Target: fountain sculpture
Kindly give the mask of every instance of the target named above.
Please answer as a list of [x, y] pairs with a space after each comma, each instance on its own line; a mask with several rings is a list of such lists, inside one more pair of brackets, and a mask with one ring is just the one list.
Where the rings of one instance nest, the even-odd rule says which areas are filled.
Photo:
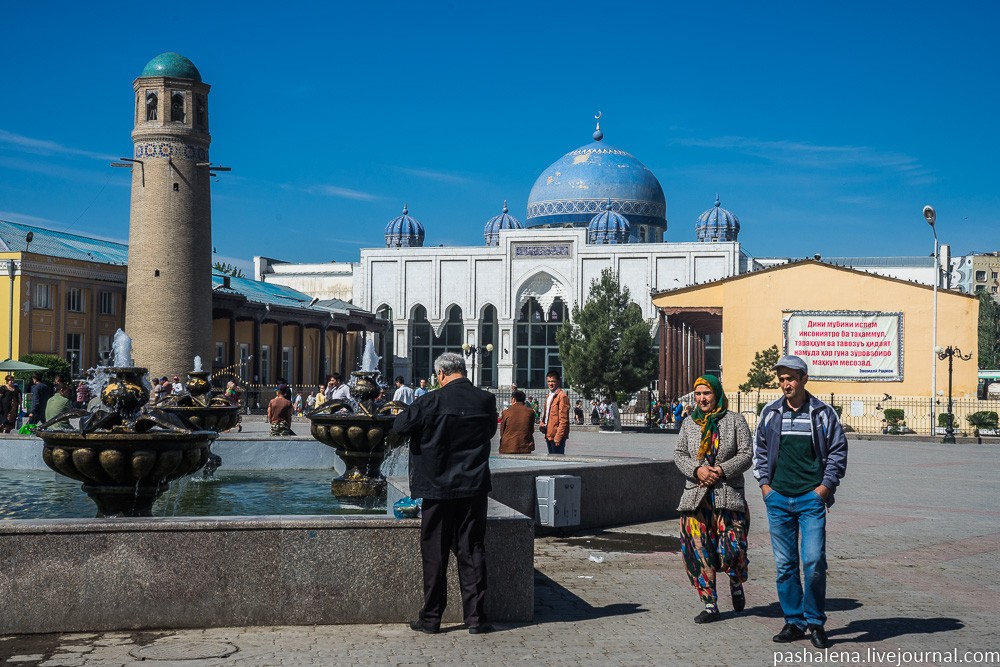
[[396, 415], [408, 406], [392, 400], [379, 408], [375, 401], [381, 390], [376, 369], [379, 358], [374, 352], [371, 337], [366, 340], [361, 371], [353, 372], [354, 382], [351, 389], [353, 399], [349, 401], [338, 400], [327, 402], [306, 415], [311, 420], [311, 435], [322, 443], [335, 448], [337, 454], [346, 464], [345, 473], [331, 482], [331, 492], [340, 499], [350, 499], [373, 503], [384, 503], [386, 498], [386, 480], [381, 471], [382, 464], [390, 450], [404, 444], [404, 440], [390, 429]]
[[210, 382], [210, 372], [203, 370], [200, 355], [194, 358], [194, 370], [188, 372], [188, 379], [185, 386], [186, 392], [176, 395], [167, 396], [151, 407], [185, 418], [199, 429], [208, 430], [218, 433], [234, 428], [238, 424], [240, 406], [224, 396], [212, 395], [212, 386]]
[[[114, 366], [98, 368], [97, 377], [108, 382], [98, 389], [102, 407], [90, 412], [80, 410], [68, 411], [41, 425], [35, 434], [44, 441], [42, 457], [48, 467], [66, 476], [83, 482], [82, 490], [97, 504], [97, 517], [152, 516], [152, 502], [169, 487], [169, 482], [196, 471], [204, 465], [210, 456], [210, 445], [217, 435], [215, 431], [201, 429], [185, 416], [153, 408], [143, 409], [149, 399], [149, 388], [145, 379], [147, 369], [132, 366], [131, 342], [121, 329], [115, 335]], [[76, 429], [68, 427], [70, 420], [79, 417], [80, 422]]]

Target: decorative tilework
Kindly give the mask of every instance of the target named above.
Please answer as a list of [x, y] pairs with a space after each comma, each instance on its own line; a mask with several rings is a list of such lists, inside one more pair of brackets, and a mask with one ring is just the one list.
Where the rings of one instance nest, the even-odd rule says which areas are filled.
[[564, 256], [570, 256], [570, 244], [547, 244], [531, 245], [519, 244], [514, 246], [514, 257]]
[[[528, 205], [528, 219], [548, 215], [564, 214], [568, 213], [595, 214], [602, 212], [608, 199], [574, 199], [572, 200], [559, 200], [532, 202]], [[661, 218], [665, 217], [666, 209], [665, 204], [644, 201], [628, 200], [611, 200], [611, 210], [627, 216], [632, 215], [649, 216]]]
[[190, 161], [205, 162], [209, 161], [207, 148], [177, 142], [161, 141], [139, 142], [134, 145], [134, 154], [136, 159], [149, 158], [165, 158], [182, 159]]

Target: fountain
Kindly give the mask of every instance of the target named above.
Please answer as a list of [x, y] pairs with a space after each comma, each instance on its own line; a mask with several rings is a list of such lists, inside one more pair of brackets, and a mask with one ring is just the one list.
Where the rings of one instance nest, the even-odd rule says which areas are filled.
[[239, 421], [240, 406], [225, 396], [213, 395], [210, 381], [211, 373], [202, 369], [202, 359], [198, 355], [194, 359], [194, 370], [187, 373], [188, 379], [185, 385], [186, 392], [176, 395], [165, 396], [152, 407], [186, 419], [199, 429], [212, 431], [219, 433], [235, 427]]
[[349, 401], [338, 400], [327, 402], [306, 415], [311, 422], [311, 435], [322, 443], [334, 448], [346, 466], [345, 473], [331, 482], [331, 492], [340, 499], [352, 499], [369, 504], [386, 502], [386, 481], [381, 471], [382, 464], [390, 450], [403, 444], [404, 440], [392, 431], [391, 427], [396, 415], [408, 406], [393, 400], [380, 407], [374, 402], [381, 390], [377, 368], [379, 357], [374, 351], [371, 334], [366, 340], [362, 361], [362, 370], [353, 372], [354, 382], [351, 387], [353, 399]]
[[[132, 366], [131, 342], [120, 328], [114, 338], [114, 366], [100, 368], [95, 376], [108, 382], [98, 390], [102, 407], [90, 412], [80, 410], [68, 411], [41, 425], [35, 433], [44, 441], [42, 457], [47, 466], [59, 473], [83, 483], [82, 489], [97, 505], [97, 517], [152, 516], [152, 502], [169, 488], [169, 482], [197, 471], [209, 459], [211, 443], [217, 435], [214, 431], [201, 429], [184, 416], [153, 408], [143, 409], [149, 399], [149, 387], [145, 378], [146, 369]], [[79, 426], [75, 429], [69, 428], [69, 421], [79, 417]]]

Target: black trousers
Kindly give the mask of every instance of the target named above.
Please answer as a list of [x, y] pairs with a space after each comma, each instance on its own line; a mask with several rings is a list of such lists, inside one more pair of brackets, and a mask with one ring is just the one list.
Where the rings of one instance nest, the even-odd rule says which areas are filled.
[[456, 554], [465, 623], [470, 627], [485, 624], [484, 605], [487, 586], [487, 574], [484, 541], [486, 525], [488, 496], [484, 495], [457, 499], [424, 499], [421, 511], [422, 518], [420, 539], [423, 568], [424, 603], [420, 613], [420, 621], [427, 627], [438, 627], [447, 604], [447, 580], [446, 575], [450, 550]]

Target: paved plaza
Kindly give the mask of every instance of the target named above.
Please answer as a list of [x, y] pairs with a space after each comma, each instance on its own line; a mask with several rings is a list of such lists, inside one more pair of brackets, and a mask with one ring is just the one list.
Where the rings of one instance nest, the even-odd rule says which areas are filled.
[[[1000, 664], [1000, 579], [994, 576], [1000, 557], [1000, 476], [1000, 445], [918, 443], [894, 440], [851, 441], [848, 471], [829, 517], [828, 633], [833, 646], [824, 654], [805, 641], [779, 646], [769, 639], [783, 624], [776, 597], [767, 523], [756, 485], [748, 482], [752, 517], [747, 610], [735, 616], [727, 599], [721, 599], [722, 621], [707, 626], [692, 623], [701, 606], [686, 578], [677, 543], [677, 524], [674, 520], [613, 528], [602, 533], [550, 536], [536, 539], [535, 619], [529, 624], [499, 626], [494, 634], [470, 636], [462, 626], [446, 626], [439, 635], [416, 634], [400, 624], [303, 627], [261, 627], [0, 637], [0, 664], [57, 666], [156, 665], [646, 665], [903, 664]], [[671, 458], [675, 435], [610, 433], [573, 433], [567, 450], [570, 455]]]

